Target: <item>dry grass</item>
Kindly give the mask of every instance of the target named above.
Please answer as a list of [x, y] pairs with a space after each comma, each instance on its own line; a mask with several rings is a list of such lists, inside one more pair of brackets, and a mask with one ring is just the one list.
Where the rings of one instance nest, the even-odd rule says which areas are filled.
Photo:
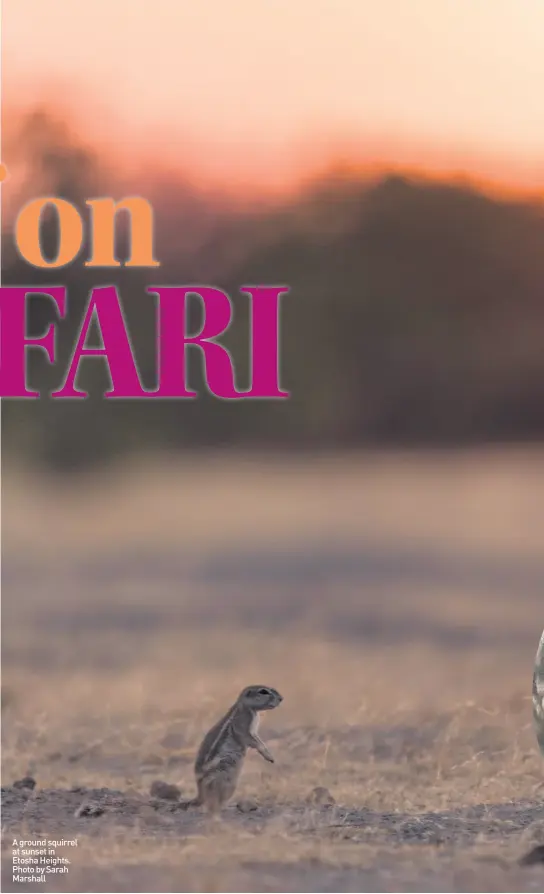
[[[74, 821], [72, 814], [43, 813], [43, 803], [32, 799], [17, 820], [8, 814], [9, 835], [45, 831], [81, 839], [70, 882], [57, 881], [58, 890], [174, 891], [275, 890], [538, 890], [539, 870], [517, 870], [510, 863], [539, 831], [533, 816], [543, 792], [542, 762], [531, 725], [530, 681], [534, 654], [543, 623], [541, 545], [544, 516], [542, 456], [497, 453], [492, 455], [370, 458], [267, 465], [239, 461], [127, 470], [117, 478], [54, 495], [41, 481], [23, 484], [15, 472], [4, 484], [3, 684], [5, 692], [2, 763], [4, 784], [31, 772], [41, 790], [78, 787], [118, 789], [142, 807], [134, 815]], [[247, 682], [269, 683], [285, 694], [284, 704], [263, 721], [262, 733], [277, 759], [272, 767], [250, 754], [237, 797], [255, 798], [262, 808], [245, 817], [230, 809], [218, 829], [154, 812], [146, 803], [151, 780], [161, 778], [193, 792], [192, 760], [201, 735]], [[309, 809], [304, 800], [315, 784], [327, 786], [337, 802], [332, 810]], [[414, 822], [431, 831], [418, 838], [411, 833]]]
[[[419, 648], [363, 653], [358, 648], [284, 638], [270, 645], [262, 635], [239, 635], [213, 649], [217, 635], [198, 639], [195, 634], [175, 640], [180, 657], [159, 655], [154, 662], [113, 674], [84, 671], [49, 675], [45, 681], [41, 673], [14, 673], [8, 677], [13, 704], [4, 731], [3, 771], [7, 779], [35, 773], [43, 787], [62, 785], [107, 786], [144, 792], [157, 774], [191, 792], [193, 785], [191, 759], [204, 732], [249, 681], [268, 681], [287, 695], [284, 706], [264, 721], [265, 734], [278, 758], [271, 770], [251, 754], [241, 792], [271, 796], [280, 803], [300, 802], [315, 784], [328, 786], [342, 805], [352, 808], [362, 805], [375, 810], [424, 811], [535, 796], [542, 783], [541, 757], [535, 748], [526, 678], [522, 674], [514, 681], [506, 663], [499, 670], [509, 676], [506, 688], [498, 677], [499, 667], [490, 657], [447, 658], [437, 650]], [[166, 737], [178, 745], [174, 748], [161, 744]]]

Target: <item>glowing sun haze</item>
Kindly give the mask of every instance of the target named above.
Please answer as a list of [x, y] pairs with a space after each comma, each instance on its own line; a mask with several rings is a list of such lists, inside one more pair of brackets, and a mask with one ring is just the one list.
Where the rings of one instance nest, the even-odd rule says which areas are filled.
[[303, 174], [341, 151], [362, 165], [414, 165], [426, 170], [463, 171], [472, 176], [522, 188], [544, 187], [544, 0], [90, 0], [3, 0], [3, 96], [13, 103], [34, 94], [49, 78], [65, 84], [97, 99], [113, 117], [103, 119], [91, 103], [86, 122], [99, 133], [113, 122], [114, 140], [123, 142], [125, 151], [159, 146], [164, 159], [189, 158], [209, 176], [272, 183]]

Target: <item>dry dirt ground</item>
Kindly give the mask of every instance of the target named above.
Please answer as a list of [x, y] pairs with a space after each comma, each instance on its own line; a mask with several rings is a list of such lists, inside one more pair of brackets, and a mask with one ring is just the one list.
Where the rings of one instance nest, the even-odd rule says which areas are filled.
[[[239, 459], [128, 467], [106, 479], [60, 487], [26, 479], [4, 465], [2, 603], [2, 767], [3, 891], [26, 890], [31, 884], [12, 881], [13, 839], [77, 840], [77, 846], [56, 847], [56, 855], [70, 859], [69, 872], [31, 886], [52, 892], [391, 891], [544, 891], [544, 866], [520, 867], [518, 858], [544, 839], [544, 767], [531, 724], [531, 667], [544, 621], [544, 459], [543, 455], [500, 453], [258, 462]], [[236, 796], [217, 824], [149, 794], [155, 779], [178, 785], [185, 797], [193, 793], [192, 761], [201, 736], [245, 684], [271, 684], [285, 695], [282, 706], [264, 717], [260, 733], [277, 760], [270, 766], [251, 752]], [[307, 800], [316, 785], [331, 795], [315, 805]], [[27, 774], [36, 779], [34, 790], [12, 786]]]

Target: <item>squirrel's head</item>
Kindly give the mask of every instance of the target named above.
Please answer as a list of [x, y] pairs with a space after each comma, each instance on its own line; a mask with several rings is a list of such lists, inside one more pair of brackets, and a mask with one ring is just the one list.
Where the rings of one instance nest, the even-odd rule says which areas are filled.
[[239, 703], [258, 711], [262, 711], [275, 708], [282, 702], [283, 698], [278, 691], [270, 687], [256, 685], [247, 687], [242, 691], [238, 699]]

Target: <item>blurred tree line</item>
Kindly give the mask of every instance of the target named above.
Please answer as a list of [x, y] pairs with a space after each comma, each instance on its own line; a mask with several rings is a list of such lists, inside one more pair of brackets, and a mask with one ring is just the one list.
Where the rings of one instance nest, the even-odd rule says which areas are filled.
[[[10, 231], [3, 238], [3, 284], [67, 283], [69, 294], [68, 318], [58, 326], [58, 363], [52, 368], [41, 351], [29, 351], [29, 383], [44, 393], [40, 400], [2, 401], [3, 450], [58, 471], [80, 470], [134, 450], [178, 449], [214, 446], [314, 449], [368, 445], [452, 445], [494, 441], [543, 439], [544, 435], [544, 205], [498, 201], [458, 185], [434, 184], [392, 176], [370, 183], [337, 172], [309, 185], [298, 197], [280, 206], [243, 209], [195, 190], [187, 183], [157, 176], [147, 188], [130, 188], [46, 110], [36, 110], [20, 123], [13, 145], [20, 161], [23, 153], [32, 174], [31, 196], [53, 194], [70, 200], [88, 221], [84, 199], [102, 195], [144, 194], [153, 204], [156, 218], [156, 254], [163, 264], [156, 270], [90, 270], [84, 266], [88, 245], [72, 265], [60, 271], [40, 271], [25, 264], [14, 249]], [[91, 287], [114, 282], [119, 289], [142, 380], [149, 389], [155, 384], [155, 303], [144, 291], [149, 284], [211, 283], [227, 290], [235, 304], [235, 320], [223, 340], [235, 356], [239, 388], [248, 387], [249, 314], [247, 300], [237, 289], [245, 284], [289, 284], [292, 293], [281, 300], [282, 384], [293, 394], [288, 401], [221, 401], [207, 394], [203, 385], [201, 352], [191, 348], [189, 383], [202, 393], [196, 401], [105, 401], [102, 395], [109, 382], [104, 360], [82, 360], [77, 384], [91, 391], [87, 401], [51, 400], [46, 393], [62, 384]], [[32, 334], [41, 334], [54, 315], [48, 301], [31, 299], [27, 326]], [[52, 257], [56, 250], [56, 226], [44, 226], [45, 249]], [[193, 326], [199, 326], [199, 309], [195, 302]], [[120, 235], [119, 257], [127, 256]]]

